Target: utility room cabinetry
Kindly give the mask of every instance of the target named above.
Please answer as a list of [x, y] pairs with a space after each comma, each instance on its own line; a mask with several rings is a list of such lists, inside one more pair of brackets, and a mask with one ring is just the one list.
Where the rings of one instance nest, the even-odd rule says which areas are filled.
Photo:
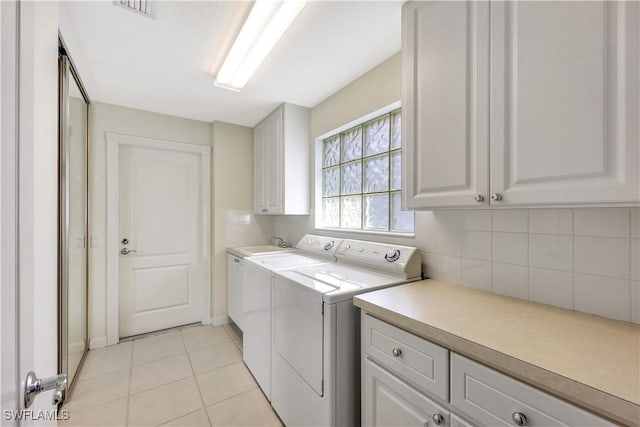
[[403, 5], [402, 42], [403, 96], [404, 202], [409, 209], [495, 206], [636, 204], [640, 202], [640, 129], [637, 123], [640, 116], [640, 67], [640, 2], [513, 1], [497, 2], [476, 1], [456, 2], [418, 1]]
[[284, 103], [268, 116], [254, 128], [254, 213], [270, 215], [308, 215], [310, 206], [310, 142], [309, 109], [291, 104]]
[[228, 278], [228, 315], [235, 324], [242, 330], [243, 292], [243, 260], [235, 255], [228, 254], [228, 268], [227, 272]]

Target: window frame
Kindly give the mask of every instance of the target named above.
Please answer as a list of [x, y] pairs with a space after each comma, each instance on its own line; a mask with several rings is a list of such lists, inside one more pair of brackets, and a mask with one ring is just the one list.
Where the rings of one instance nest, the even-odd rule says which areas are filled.
[[[315, 183], [314, 188], [315, 210], [315, 231], [332, 231], [344, 233], [379, 235], [411, 238], [415, 237], [415, 211], [414, 214], [414, 226], [412, 231], [405, 232], [388, 230], [384, 230], [366, 229], [363, 222], [360, 229], [354, 228], [326, 227], [322, 225], [323, 187], [323, 141], [328, 138], [362, 125], [362, 136], [364, 145], [364, 139], [365, 125], [373, 120], [385, 115], [393, 112], [401, 108], [401, 103], [398, 101], [377, 110], [367, 114], [341, 126], [314, 138], [314, 171]], [[391, 190], [391, 179], [388, 190], [382, 192], [364, 193], [362, 188], [361, 193], [353, 194], [363, 197], [362, 208], [364, 212], [364, 196], [371, 194], [383, 194], [385, 193], [389, 195], [389, 217], [391, 221], [392, 200], [391, 200], [392, 194], [402, 190], [402, 183], [399, 190]], [[364, 160], [375, 156], [387, 154], [391, 163], [391, 154], [399, 149], [392, 149], [390, 145], [389, 151], [370, 156], [363, 156], [357, 159], [362, 162], [362, 183], [364, 186]], [[347, 162], [340, 162], [336, 166], [340, 167]], [[340, 199], [342, 194], [335, 196]]]

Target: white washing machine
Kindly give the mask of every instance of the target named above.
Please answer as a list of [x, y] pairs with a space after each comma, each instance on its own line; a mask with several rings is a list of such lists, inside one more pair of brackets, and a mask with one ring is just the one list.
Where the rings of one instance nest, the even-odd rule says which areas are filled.
[[337, 264], [321, 264], [277, 272], [273, 283], [272, 298], [273, 314], [271, 403], [286, 426], [351, 426], [360, 424], [360, 403], [359, 315], [351, 300], [354, 295], [421, 279], [420, 252], [415, 248], [349, 240], [344, 240], [336, 252]]
[[297, 251], [292, 252], [253, 256], [245, 258], [243, 277], [243, 360], [265, 394], [270, 400], [271, 392], [271, 321], [272, 317], [271, 302], [271, 294], [274, 272], [304, 266], [317, 265], [325, 263], [335, 263], [335, 253], [342, 239], [311, 235], [306, 235], [297, 245]]

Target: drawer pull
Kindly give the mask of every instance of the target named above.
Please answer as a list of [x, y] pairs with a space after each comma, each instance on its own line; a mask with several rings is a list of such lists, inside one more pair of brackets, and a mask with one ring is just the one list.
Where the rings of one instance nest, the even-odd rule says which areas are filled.
[[527, 424], [527, 418], [523, 413], [519, 412], [514, 412], [512, 415], [512, 419], [517, 426], [526, 426]]
[[401, 349], [396, 347], [392, 349], [392, 353], [394, 357], [400, 357], [402, 355], [402, 351]]
[[441, 425], [444, 421], [444, 417], [442, 414], [438, 413], [437, 413], [432, 416], [432, 418], [433, 420], [436, 425]]

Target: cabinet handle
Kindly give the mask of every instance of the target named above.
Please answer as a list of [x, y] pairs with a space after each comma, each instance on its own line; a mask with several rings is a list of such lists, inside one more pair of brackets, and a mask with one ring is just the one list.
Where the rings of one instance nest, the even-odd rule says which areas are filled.
[[268, 209], [263, 209], [260, 211], [264, 213], [268, 212]]
[[475, 194], [474, 197], [474, 201], [479, 202], [483, 202], [484, 200], [484, 196], [483, 196], [479, 194]]
[[236, 258], [235, 258], [232, 260], [236, 263], [240, 263], [240, 260]]
[[432, 416], [432, 418], [433, 420], [436, 425], [441, 425], [444, 421], [444, 417], [442, 414], [438, 413], [437, 413]]
[[514, 412], [512, 415], [512, 419], [517, 426], [526, 426], [527, 424], [527, 418], [523, 413], [519, 412]]
[[402, 355], [402, 351], [401, 349], [396, 347], [392, 349], [392, 353], [394, 357], [400, 357]]
[[491, 194], [491, 200], [496, 201], [501, 201], [502, 199], [502, 195], [498, 193], [495, 193]]

